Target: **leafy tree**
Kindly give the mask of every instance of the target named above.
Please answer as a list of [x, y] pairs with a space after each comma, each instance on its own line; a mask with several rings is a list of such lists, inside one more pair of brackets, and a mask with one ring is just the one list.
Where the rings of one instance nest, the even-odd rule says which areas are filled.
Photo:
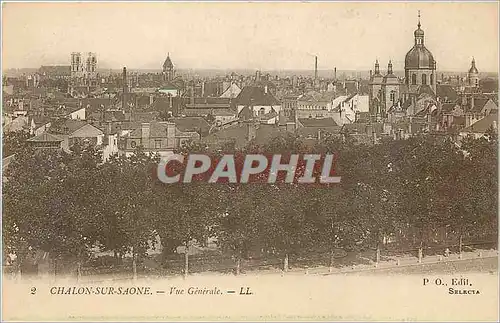
[[22, 151], [27, 145], [26, 141], [30, 136], [28, 132], [22, 131], [16, 131], [14, 132], [9, 132], [3, 133], [3, 145], [2, 149], [3, 157], [4, 158]]

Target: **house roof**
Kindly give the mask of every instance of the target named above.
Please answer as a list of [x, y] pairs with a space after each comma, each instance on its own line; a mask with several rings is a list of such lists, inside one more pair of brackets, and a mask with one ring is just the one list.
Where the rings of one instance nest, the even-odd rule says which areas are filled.
[[39, 135], [28, 139], [27, 141], [32, 142], [61, 142], [64, 140], [57, 136], [46, 132], [43, 133]]
[[332, 118], [323, 118], [319, 119], [311, 118], [302, 118], [298, 121], [305, 127], [334, 127], [339, 125], [333, 120], [335, 119]]
[[[417, 117], [424, 117], [428, 115], [429, 113], [433, 114], [438, 113], [438, 110], [436, 104], [432, 103], [429, 103], [425, 108], [421, 110], [417, 113], [414, 115]], [[430, 109], [434, 106], [436, 108], [433, 110]]]
[[[167, 136], [167, 130], [169, 126], [174, 126], [176, 125], [170, 122], [150, 122], [149, 125], [149, 133], [150, 137], [157, 138], [166, 138]], [[142, 136], [142, 125], [141, 125], [135, 129], [131, 132], [129, 137], [132, 138], [141, 138]]]
[[100, 129], [90, 124], [87, 124], [73, 132], [70, 136], [70, 137], [75, 138], [79, 137], [81, 138], [85, 138], [96, 137], [104, 134], [104, 132]]
[[176, 90], [178, 90], [178, 87], [170, 82], [165, 82], [159, 89], [159, 91]]
[[31, 119], [35, 124], [35, 126], [40, 126], [44, 125], [48, 123], [52, 120], [50, 117], [34, 115], [34, 116], [31, 117]]
[[454, 101], [458, 99], [458, 94], [452, 85], [448, 84], [438, 84], [436, 87], [437, 97], [444, 99], [446, 98], [447, 101]]
[[184, 117], [182, 118], [177, 118], [171, 119], [171, 122], [175, 123], [176, 126], [179, 130], [184, 132], [189, 131], [194, 131], [196, 132], [201, 131], [202, 133], [206, 133], [210, 130], [210, 125], [208, 123], [204, 118], [200, 117]]
[[253, 139], [256, 144], [261, 146], [267, 144], [271, 139], [288, 133], [286, 130], [273, 124], [262, 124], [256, 125], [249, 123], [237, 123], [207, 136], [206, 140], [210, 142], [216, 142], [220, 143], [226, 141], [233, 141], [237, 147], [243, 147], [247, 145], [248, 141], [248, 127], [255, 127], [255, 136]]
[[164, 97], [156, 97], [154, 100], [153, 104], [151, 106], [152, 109], [156, 111], [173, 111], [175, 108], [176, 98], [172, 98], [172, 106], [170, 106], [170, 98]]
[[468, 133], [485, 133], [488, 129], [494, 125], [494, 122], [497, 122], [498, 118], [498, 114], [496, 113], [492, 113], [481, 119], [468, 127], [464, 128], [461, 132]]
[[418, 88], [418, 95], [425, 94], [431, 95], [431, 96], [435, 97], [435, 93], [434, 92], [430, 86], [426, 84], [422, 85], [421, 84]]
[[441, 109], [443, 113], [447, 113], [453, 111], [453, 110], [457, 104], [458, 103], [446, 103], [442, 104], [442, 109]]
[[224, 91], [224, 93], [219, 97], [224, 98], [233, 98], [238, 96], [241, 91], [237, 84], [233, 83]]
[[159, 113], [157, 112], [132, 112], [130, 118], [133, 121], [148, 122], [152, 121], [156, 119]]
[[337, 134], [340, 133], [341, 127], [339, 126], [333, 126], [329, 127], [323, 127], [319, 128], [313, 127], [307, 127], [299, 128], [298, 131], [299, 135], [306, 137], [310, 136], [317, 137], [318, 131], [325, 132], [333, 134]]
[[321, 97], [321, 93], [320, 93], [316, 91], [309, 91], [298, 98], [299, 101], [317, 101]]
[[498, 93], [499, 87], [498, 79], [488, 78], [486, 78], [479, 81], [479, 87], [481, 88], [481, 92], [486, 93], [494, 93], [494, 92]]
[[237, 147], [242, 147], [246, 145], [247, 140], [247, 127], [250, 125], [243, 123], [238, 123], [222, 129], [207, 136], [205, 140], [212, 142], [221, 143], [225, 141], [234, 141]]
[[383, 124], [381, 123], [352, 123], [350, 124], [345, 124], [342, 126], [343, 130], [348, 132], [349, 133], [358, 133], [365, 134], [367, 133], [367, 129], [371, 127], [372, 131], [373, 131], [379, 134], [383, 132]]
[[465, 125], [465, 117], [461, 116], [454, 116], [453, 119], [453, 124], [461, 125]]
[[61, 65], [59, 66], [41, 66], [38, 72], [43, 75], [52, 76], [70, 76], [71, 74], [71, 66]]
[[264, 120], [268, 121], [274, 118], [279, 115], [274, 110], [273, 108], [270, 112], [259, 116], [259, 120], [264, 121]]
[[211, 98], [205, 97], [207, 98], [194, 98], [193, 103], [191, 103], [191, 99], [185, 100], [185, 107], [188, 109], [195, 109], [199, 108], [204, 109], [226, 109], [230, 108], [231, 104], [231, 102], [230, 98]]
[[70, 134], [81, 128], [87, 124], [87, 122], [81, 120], [67, 119], [59, 119], [52, 123], [52, 124], [49, 130], [51, 133], [58, 134]]
[[356, 86], [356, 81], [346, 81], [345, 84], [345, 88], [348, 95], [353, 95], [357, 93], [358, 91], [357, 84]]
[[217, 109], [219, 110], [214, 110], [213, 113], [214, 116], [236, 116], [237, 113], [235, 111], [227, 110], [221, 110]]
[[474, 105], [470, 111], [473, 112], [481, 112], [481, 111], [490, 99], [487, 97], [475, 97], [474, 100]]
[[259, 106], [269, 106], [278, 105], [281, 103], [268, 91], [266, 94], [264, 89], [260, 87], [254, 86], [245, 86], [242, 90], [238, 96], [237, 95], [236, 101], [238, 105]]

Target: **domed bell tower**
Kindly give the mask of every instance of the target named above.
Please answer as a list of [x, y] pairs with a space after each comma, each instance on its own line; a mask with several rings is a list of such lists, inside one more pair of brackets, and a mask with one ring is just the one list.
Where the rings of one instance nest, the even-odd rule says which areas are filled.
[[475, 59], [473, 57], [471, 64], [471, 66], [468, 72], [468, 85], [474, 87], [478, 87], [479, 85], [479, 73], [477, 68], [476, 67]]
[[424, 46], [424, 32], [421, 28], [420, 17], [420, 13], [419, 11], [417, 28], [414, 33], [414, 47], [406, 54], [405, 61], [405, 82], [408, 86], [410, 93], [417, 93], [420, 86], [427, 85], [436, 93], [436, 62], [431, 52]]

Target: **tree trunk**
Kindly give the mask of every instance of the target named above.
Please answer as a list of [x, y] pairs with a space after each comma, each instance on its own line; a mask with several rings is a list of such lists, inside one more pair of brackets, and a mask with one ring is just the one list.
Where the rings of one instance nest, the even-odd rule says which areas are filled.
[[54, 280], [56, 280], [57, 274], [57, 257], [54, 257]]
[[239, 275], [240, 274], [241, 262], [241, 257], [238, 256], [236, 262], [236, 275]]
[[288, 254], [285, 254], [284, 262], [283, 271], [286, 272], [288, 271], [288, 267], [289, 259]]
[[330, 273], [333, 272], [334, 258], [334, 250], [332, 249], [330, 253], [330, 258], [329, 271]]
[[421, 263], [422, 262], [423, 254], [423, 244], [421, 241], [421, 243], [418, 250], [418, 263]]
[[460, 233], [459, 240], [459, 257], [461, 260], [462, 256], [463, 240], [463, 235], [461, 231]]
[[22, 276], [22, 270], [21, 272], [23, 257], [19, 256], [17, 256], [16, 261], [16, 278], [19, 280], [21, 280]]
[[82, 261], [78, 260], [77, 265], [77, 282], [81, 281], [82, 274], [81, 271], [81, 262]]
[[375, 261], [377, 265], [380, 261], [380, 252], [381, 254], [380, 247], [380, 243], [377, 244], [376, 253], [376, 261]]
[[132, 262], [133, 276], [133, 280], [136, 281], [137, 279], [137, 257], [136, 250], [137, 249], [133, 248], [132, 253]]
[[184, 275], [184, 279], [186, 279], [188, 275], [189, 271], [189, 257], [188, 252], [189, 244], [186, 244], [185, 257], [185, 264]]

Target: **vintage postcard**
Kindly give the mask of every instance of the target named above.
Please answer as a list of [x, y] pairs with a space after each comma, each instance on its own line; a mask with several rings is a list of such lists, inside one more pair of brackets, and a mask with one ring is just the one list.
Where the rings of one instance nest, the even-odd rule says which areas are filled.
[[2, 321], [498, 321], [499, 293], [498, 264], [498, 140], [499, 2], [6, 2], [2, 3]]

